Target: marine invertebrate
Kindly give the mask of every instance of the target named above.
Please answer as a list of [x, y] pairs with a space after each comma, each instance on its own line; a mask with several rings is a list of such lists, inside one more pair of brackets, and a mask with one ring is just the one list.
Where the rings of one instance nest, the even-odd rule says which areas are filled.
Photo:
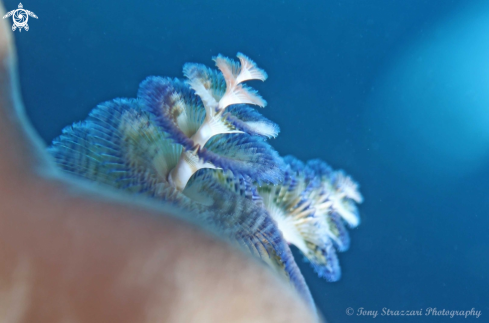
[[361, 203], [363, 199], [355, 182], [341, 171], [333, 171], [330, 167], [320, 160], [312, 160], [305, 164], [290, 155], [284, 158], [287, 165], [284, 181], [277, 185], [263, 185], [258, 188], [259, 195], [263, 198], [264, 206], [275, 221], [287, 242], [294, 245], [302, 252], [318, 274], [330, 281], [335, 281], [339, 279], [341, 273], [336, 254], [335, 247], [339, 251], [346, 251], [349, 247], [349, 235], [343, 223], [344, 220], [352, 227], [356, 227], [360, 223], [358, 212], [354, 203]]
[[266, 80], [267, 74], [245, 55], [238, 53], [239, 63], [220, 55], [214, 58], [218, 72], [201, 64], [185, 64], [183, 71], [188, 81], [159, 77], [150, 77], [141, 83], [137, 99], [118, 99], [98, 105], [85, 121], [66, 128], [49, 149], [57, 164], [64, 170], [75, 175], [136, 194], [142, 194], [177, 206], [193, 213], [202, 221], [274, 268], [293, 284], [306, 301], [312, 304], [311, 295], [287, 245], [292, 244], [301, 250], [319, 274], [332, 282], [340, 277], [340, 271], [335, 250], [344, 251], [349, 247], [349, 239], [343, 221], [354, 227], [360, 222], [355, 204], [361, 202], [362, 198], [353, 180], [342, 172], [336, 172], [320, 161], [310, 161], [306, 165], [292, 157], [282, 158], [265, 140], [278, 134], [278, 126], [258, 113], [252, 106], [264, 107], [267, 103], [257, 92], [243, 83], [249, 80]]

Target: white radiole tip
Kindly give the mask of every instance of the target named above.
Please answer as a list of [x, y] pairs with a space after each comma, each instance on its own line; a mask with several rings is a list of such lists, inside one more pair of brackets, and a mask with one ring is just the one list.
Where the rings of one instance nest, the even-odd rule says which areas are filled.
[[254, 131], [259, 134], [268, 138], [274, 138], [278, 136], [279, 131], [278, 127], [275, 126], [265, 122], [257, 121], [249, 121], [245, 124], [249, 127]]
[[219, 54], [218, 56], [213, 58], [214, 62], [215, 60], [216, 65], [221, 72], [225, 80], [227, 88], [232, 87], [236, 85], [236, 78], [239, 71], [239, 67], [236, 62], [230, 59]]
[[245, 55], [241, 53], [238, 53], [237, 56], [239, 58], [241, 66], [240, 72], [237, 78], [237, 84], [249, 80], [258, 80], [265, 81], [268, 77], [267, 73], [262, 69], [258, 68], [255, 62]]
[[338, 189], [343, 192], [344, 195], [348, 198], [353, 200], [358, 203], [362, 203], [363, 201], [363, 197], [359, 190], [359, 185], [349, 176], [345, 174], [341, 171], [340, 170], [337, 174], [337, 189]]
[[242, 85], [239, 84], [232, 87], [226, 89], [226, 92], [219, 102], [219, 110], [223, 110], [230, 105], [237, 104], [251, 104], [256, 105], [260, 107], [265, 107], [267, 103], [257, 92]]

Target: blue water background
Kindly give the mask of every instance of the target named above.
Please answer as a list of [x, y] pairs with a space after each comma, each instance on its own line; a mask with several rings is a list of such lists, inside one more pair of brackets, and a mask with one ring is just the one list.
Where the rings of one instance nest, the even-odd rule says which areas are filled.
[[[23, 1], [24, 8], [36, 13], [40, 19], [29, 18], [30, 31], [15, 32], [18, 49], [21, 85], [28, 116], [47, 144], [67, 125], [83, 119], [96, 104], [117, 97], [135, 97], [140, 82], [149, 75], [182, 77], [181, 68], [186, 61], [213, 65], [211, 57], [220, 53], [232, 57], [239, 51], [248, 55], [269, 73], [266, 83], [252, 83], [270, 104], [261, 112], [281, 126], [281, 135], [271, 143], [282, 155], [292, 154], [302, 159], [322, 158], [334, 167], [346, 170], [360, 183], [366, 201], [361, 207], [362, 224], [351, 232], [351, 249], [339, 256], [343, 274], [339, 283], [329, 283], [316, 277], [307, 263], [298, 260], [319, 308], [330, 322], [371, 322], [371, 317], [357, 315], [358, 308], [373, 310], [425, 310], [430, 307], [451, 310], [481, 310], [482, 314], [478, 321], [489, 322], [489, 237], [489, 143], [485, 129], [489, 129], [489, 83], [485, 72], [489, 64], [485, 47], [469, 47], [489, 42], [489, 34], [479, 33], [486, 24], [468, 28], [467, 34], [457, 34], [460, 14], [466, 12], [467, 17], [489, 11], [488, 7], [473, 8], [475, 1], [419, 0], [404, 1], [372, 0], [326, 1], [112, 1]], [[423, 316], [416, 317], [376, 317], [383, 322], [433, 322], [466, 321], [462, 318]], [[8, 11], [17, 8], [18, 1], [9, 0], [4, 3]], [[345, 314], [348, 306], [355, 310], [353, 317]], [[461, 43], [450, 43], [458, 35]]]

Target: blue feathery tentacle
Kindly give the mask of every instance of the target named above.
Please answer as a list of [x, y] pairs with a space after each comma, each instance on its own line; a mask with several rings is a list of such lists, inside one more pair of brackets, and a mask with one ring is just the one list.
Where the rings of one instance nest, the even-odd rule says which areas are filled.
[[216, 136], [209, 140], [205, 147], [197, 152], [204, 161], [208, 161], [220, 168], [231, 171], [235, 175], [247, 176], [257, 183], [270, 183], [274, 184], [280, 182], [283, 177], [283, 163], [277, 152], [268, 144], [259, 137], [255, 137], [244, 134], [228, 134]]
[[307, 162], [307, 167], [313, 171], [316, 176], [323, 178], [332, 178], [333, 175], [334, 177], [334, 172], [332, 168], [325, 162], [319, 159], [312, 159]]
[[[100, 105], [91, 113], [89, 118], [85, 122], [76, 123], [72, 126], [64, 129], [62, 135], [54, 140], [52, 146], [47, 149], [55, 159], [56, 162], [65, 170], [78, 176], [106, 183], [111, 183], [118, 178], [116, 172], [130, 172], [128, 165], [124, 162], [120, 148], [121, 144], [121, 139], [114, 125], [115, 120], [120, 118], [121, 111], [127, 109], [132, 109], [135, 104], [133, 100], [122, 100], [117, 103], [113, 102], [108, 102]], [[108, 118], [105, 112], [110, 111], [114, 115], [114, 119]], [[103, 128], [98, 127], [100, 123], [105, 123]]]
[[245, 104], [237, 104], [229, 107], [224, 114], [224, 118], [237, 129], [251, 135], [256, 135], [266, 137], [266, 138], [275, 137], [279, 134], [280, 130], [278, 125], [266, 118], [260, 113], [250, 106]]
[[328, 225], [329, 229], [329, 235], [333, 242], [339, 252], [343, 252], [348, 250], [350, 245], [350, 239], [349, 234], [346, 228], [343, 220], [342, 220], [340, 215], [333, 211], [328, 215], [327, 220]]
[[173, 140], [188, 150], [192, 150], [195, 145], [191, 137], [198, 129], [205, 117], [205, 111], [200, 100], [186, 84], [176, 79], [165, 78], [152, 76], [143, 81], [140, 85], [138, 93], [138, 97], [142, 103], [142, 107], [150, 113], [155, 123]]
[[202, 217], [210, 216], [209, 221], [222, 232], [225, 232], [227, 237], [232, 237], [239, 245], [283, 274], [310, 305], [314, 307], [311, 294], [287, 244], [276, 224], [264, 207], [247, 196], [252, 189], [249, 184], [229, 176], [227, 172], [202, 169], [192, 177], [183, 193], [189, 196], [191, 200], [199, 201], [207, 207], [207, 211], [200, 211]]
[[262, 198], [265, 206], [283, 233], [286, 241], [296, 246], [302, 253], [320, 277], [324, 277], [329, 281], [335, 281], [340, 278], [341, 272], [333, 244], [328, 235], [328, 226], [325, 218], [316, 209], [314, 203], [314, 191], [319, 183], [313, 177], [305, 179], [305, 165], [295, 158], [289, 157], [284, 160], [289, 163], [284, 173], [284, 181], [275, 186], [263, 185], [257, 189]]
[[226, 84], [223, 75], [218, 70], [212, 69], [202, 64], [194, 63], [185, 63], [183, 69], [183, 73], [186, 78], [190, 80], [193, 79], [199, 79], [207, 90], [209, 90], [210, 93], [217, 102], [221, 99], [224, 94], [226, 90]]
[[363, 197], [358, 189], [358, 184], [349, 176], [342, 171], [333, 171], [327, 164], [320, 160], [312, 160], [308, 162], [307, 167], [312, 170], [314, 174], [321, 182], [321, 189], [328, 193], [332, 204], [331, 209], [339, 215], [347, 223], [349, 227], [353, 228], [359, 225], [360, 219], [356, 203], [362, 203]]
[[[90, 114], [86, 121], [78, 123], [64, 129], [62, 135], [53, 141], [52, 146], [48, 148], [48, 152], [54, 157], [56, 163], [64, 170], [74, 175], [132, 192], [155, 196], [159, 190], [158, 185], [166, 182], [165, 175], [176, 163], [181, 150], [167, 139], [155, 126], [151, 124], [149, 116], [141, 109], [138, 101], [134, 99], [116, 99], [97, 106]], [[166, 159], [160, 158], [163, 153]]]

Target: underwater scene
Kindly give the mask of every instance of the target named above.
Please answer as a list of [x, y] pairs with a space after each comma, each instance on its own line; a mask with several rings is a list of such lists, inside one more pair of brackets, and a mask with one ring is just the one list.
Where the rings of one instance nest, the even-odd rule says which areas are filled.
[[489, 323], [489, 249], [489, 5], [486, 1], [437, 0], [243, 1], [162, 0], [156, 1], [107, 0], [62, 2], [49, 0], [23, 2], [4, 0], [5, 19], [11, 25], [17, 50], [20, 86], [27, 116], [45, 145], [45, 150], [60, 172], [96, 187], [106, 187], [165, 204], [194, 216], [196, 221], [265, 265], [296, 292], [302, 300], [328, 322], [443, 322], [475, 320]]

